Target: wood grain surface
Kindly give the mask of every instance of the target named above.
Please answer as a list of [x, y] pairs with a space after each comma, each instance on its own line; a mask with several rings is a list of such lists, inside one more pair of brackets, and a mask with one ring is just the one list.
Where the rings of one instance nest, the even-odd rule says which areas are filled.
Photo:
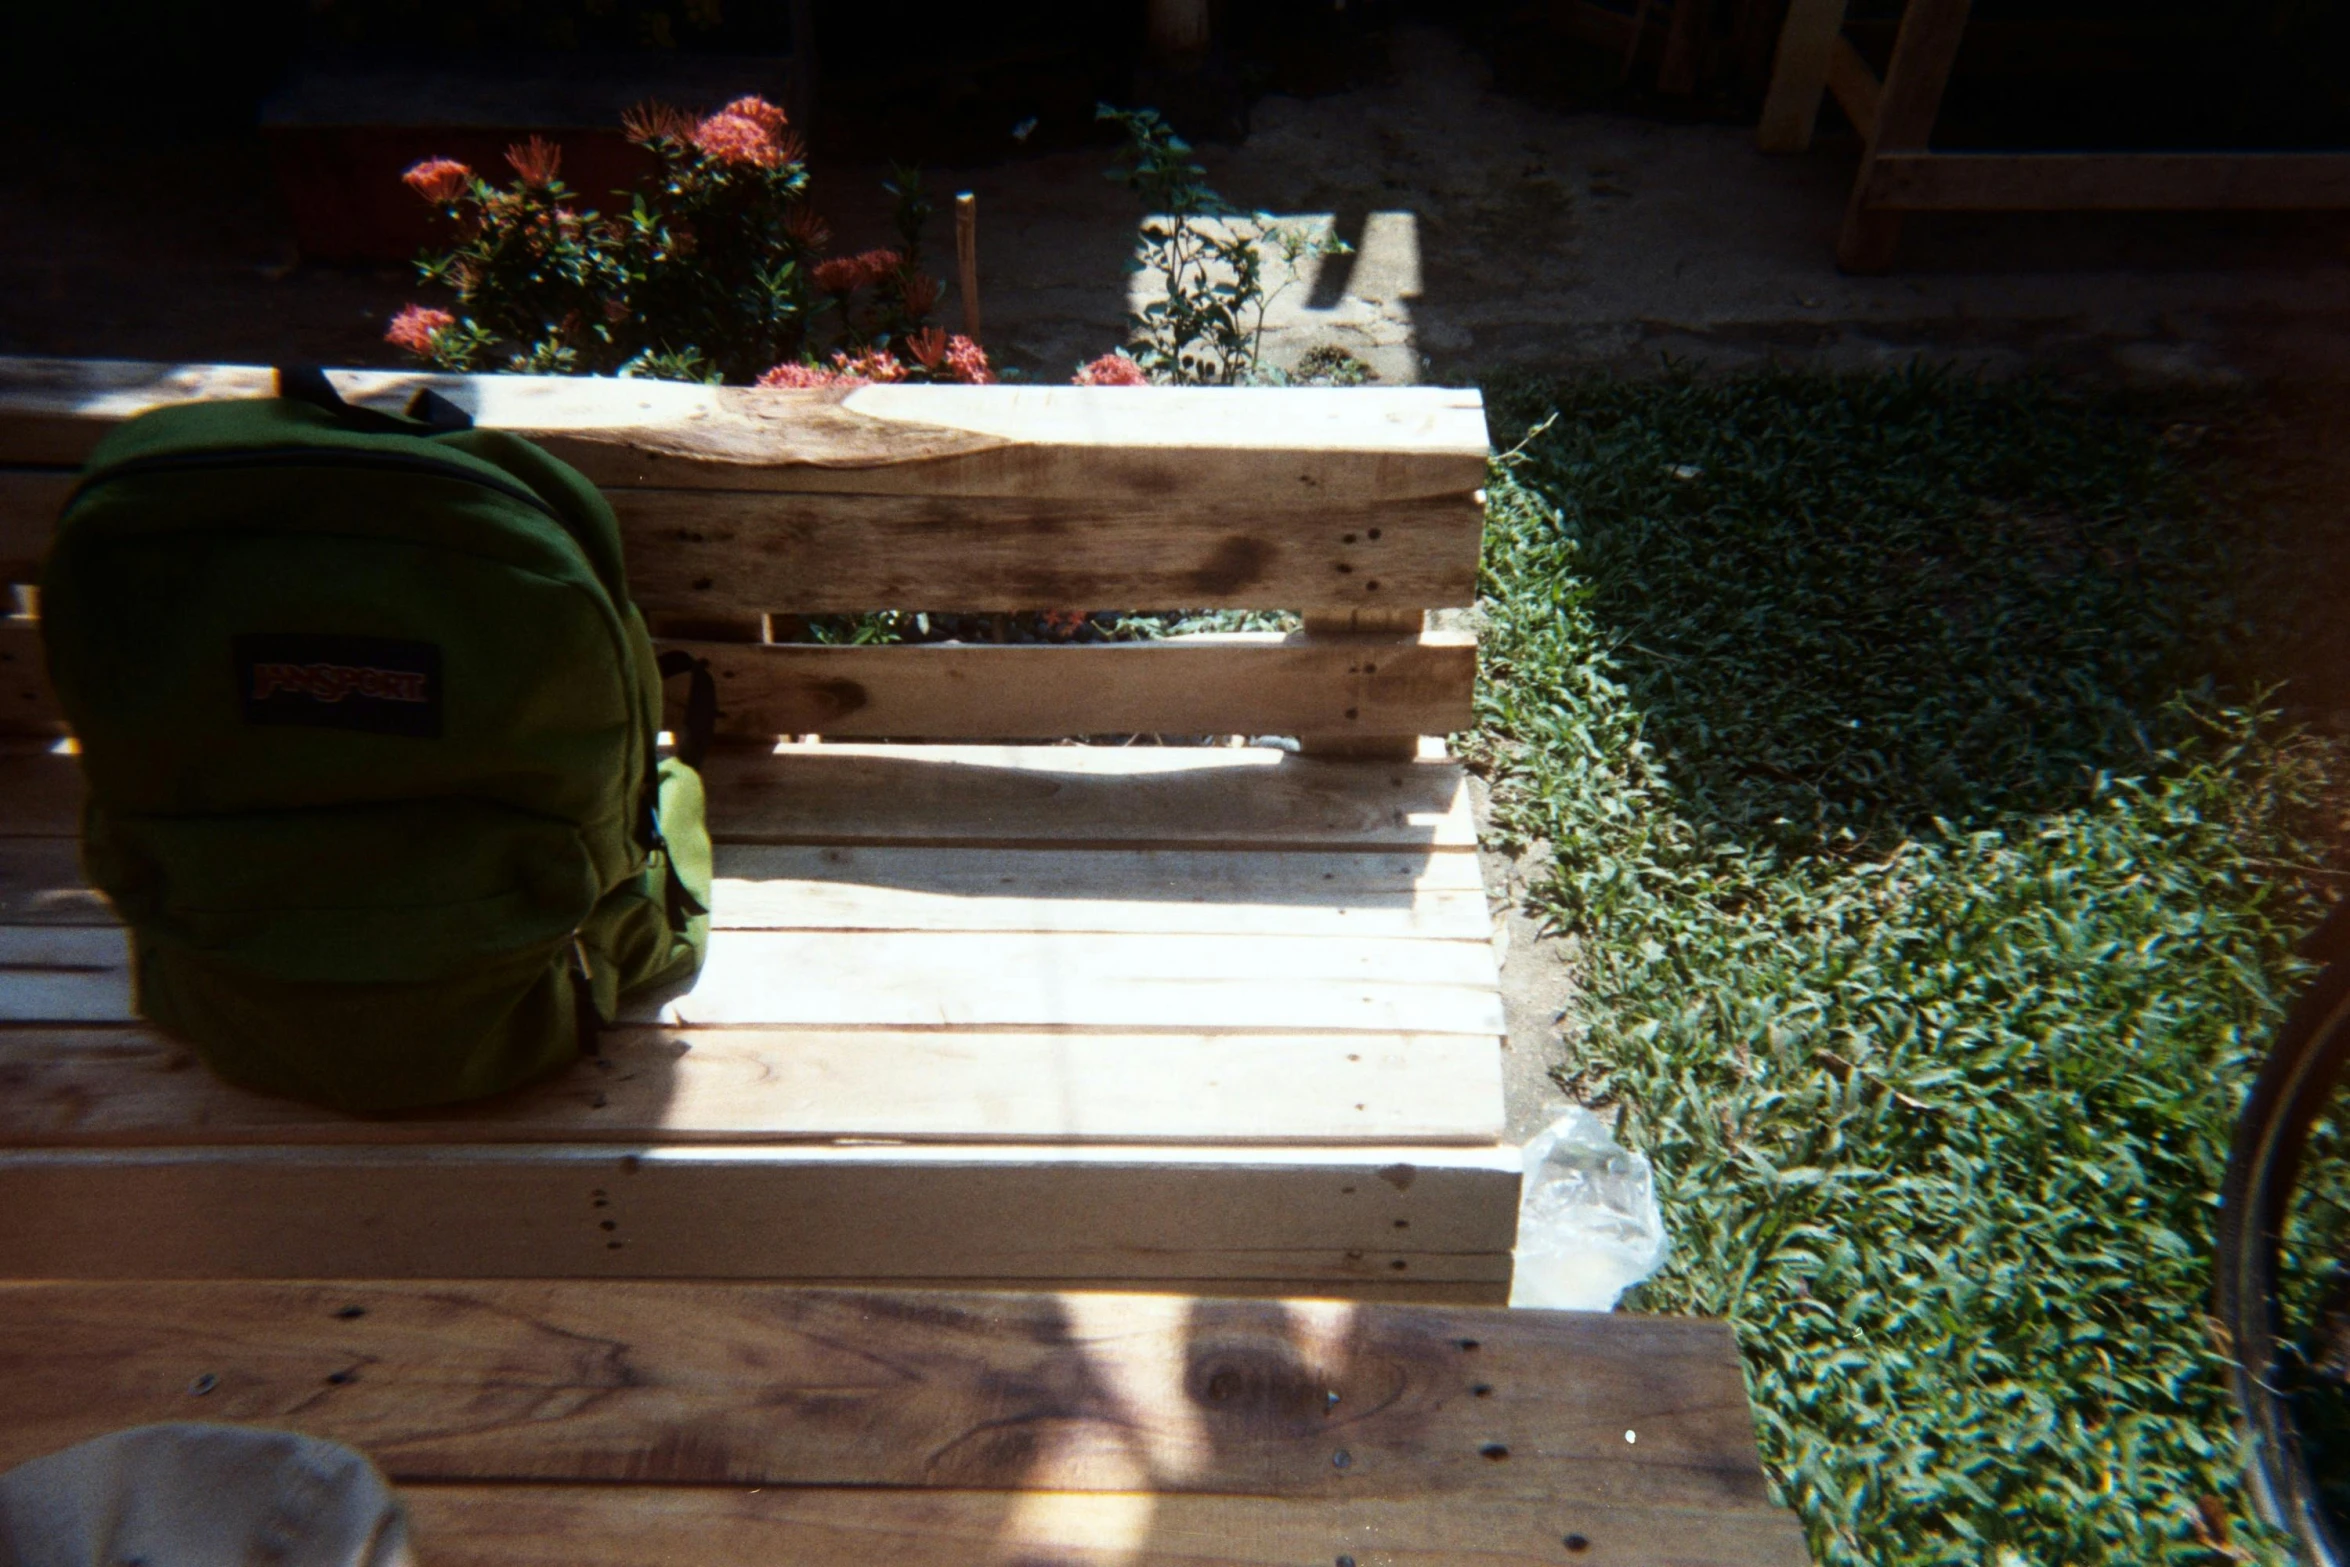
[[468, 1105], [387, 1117], [358, 1118], [232, 1087], [200, 1068], [188, 1047], [142, 1026], [0, 1029], [0, 1146], [46, 1146], [543, 1142], [682, 1143], [822, 1142], [847, 1137], [961, 1142], [1416, 1143], [1491, 1145], [1501, 1136], [1500, 1056], [1497, 1039], [1450, 1035], [1086, 1033], [845, 1030], [607, 1028], [594, 1054], [547, 1083]]
[[[1151, 500], [1173, 493], [1260, 505], [1339, 505], [1467, 494], [1483, 483], [1488, 444], [1478, 392], [1436, 388], [1283, 389], [876, 386], [847, 391], [785, 391], [592, 378], [339, 371], [332, 377], [346, 398], [396, 410], [427, 385], [470, 410], [480, 425], [533, 438], [605, 487], [766, 489], [858, 494], [992, 496], [1024, 499]], [[75, 466], [113, 424], [168, 402], [270, 396], [273, 373], [261, 367], [0, 358], [0, 463]]]
[[1811, 1561], [1793, 1516], [1767, 1508], [1652, 1508], [1565, 1498], [1544, 1501], [1468, 1496], [1303, 1502], [1266, 1498], [1147, 1494], [576, 1486], [424, 1485], [405, 1489], [420, 1544], [436, 1567], [707, 1567], [716, 1562], [790, 1562], [796, 1567], [1037, 1567], [1283, 1567], [1348, 1560], [1398, 1567], [1805, 1567]]
[[488, 1141], [464, 1146], [0, 1148], [0, 1273], [17, 1278], [507, 1278], [1024, 1279], [1055, 1287], [1072, 1280], [1286, 1280], [1301, 1294], [1355, 1282], [1508, 1282], [1520, 1179], [1516, 1150], [1490, 1147], [881, 1143], [616, 1147]]
[[910, 1294], [731, 1285], [604, 1282], [242, 1283], [0, 1284], [0, 1357], [11, 1393], [0, 1418], [0, 1466], [119, 1426], [187, 1417], [289, 1426], [363, 1447], [397, 1480], [543, 1479], [1422, 1498], [1458, 1492], [1688, 1507], [1764, 1503], [1739, 1355], [1720, 1323], [1609, 1314], [1417, 1310], [1294, 1301], [1228, 1302], [1179, 1297]]
[[[1483, 513], [1471, 494], [1332, 507], [1206, 504], [1171, 490], [1132, 499], [804, 494], [723, 490], [617, 489], [608, 492], [621, 526], [632, 598], [650, 613], [722, 614], [734, 611], [853, 612], [893, 608], [941, 611], [1251, 608], [1331, 609], [1467, 605], [1473, 601]], [[0, 470], [0, 580], [31, 580], [76, 477], [70, 470]]]
[[[1491, 931], [1482, 874], [1473, 855], [1439, 852], [1332, 852], [915, 848], [745, 844], [717, 843], [711, 919], [717, 929], [781, 929], [1176, 933], [1404, 937], [1484, 941]], [[82, 880], [78, 839], [0, 836], [0, 925], [114, 925], [112, 906]]]

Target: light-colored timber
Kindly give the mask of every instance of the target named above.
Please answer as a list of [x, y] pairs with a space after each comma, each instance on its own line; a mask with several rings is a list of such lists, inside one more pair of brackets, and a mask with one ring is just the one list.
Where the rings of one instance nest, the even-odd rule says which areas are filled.
[[[1199, 504], [1219, 499], [1252, 508], [1360, 505], [1469, 494], [1483, 484], [1488, 450], [1479, 394], [1438, 388], [1296, 389], [871, 386], [848, 391], [784, 391], [591, 378], [335, 371], [332, 379], [346, 398], [396, 410], [428, 385], [470, 410], [479, 425], [530, 437], [607, 488], [745, 489], [840, 494], [1070, 500], [1098, 506], [1183, 496]], [[0, 359], [0, 464], [73, 467], [110, 427], [155, 406], [193, 400], [268, 396], [274, 383], [268, 368], [53, 359]]]
[[913, 1141], [1455, 1144], [1488, 1147], [1499, 1139], [1498, 1054], [1490, 1037], [1467, 1035], [1029, 1032], [956, 1030], [612, 1027], [600, 1036], [596, 1053], [555, 1079], [487, 1102], [364, 1120], [230, 1087], [201, 1069], [185, 1046], [140, 1025], [115, 1028], [12, 1027], [0, 1031], [0, 1145], [20, 1147], [463, 1144], [491, 1136], [503, 1142], [702, 1143]]
[[1822, 96], [1827, 86], [1834, 44], [1841, 38], [1848, 0], [1790, 0], [1777, 44], [1772, 75], [1758, 126], [1758, 146], [1765, 152], [1800, 152], [1810, 148]]
[[[1472, 856], [1332, 852], [1236, 854], [1217, 851], [873, 848], [719, 843], [711, 919], [715, 928], [868, 931], [1028, 931], [1424, 937], [1483, 942], [1491, 931], [1481, 873]], [[0, 837], [0, 925], [113, 925], [117, 920], [104, 899], [83, 883], [75, 839]]]

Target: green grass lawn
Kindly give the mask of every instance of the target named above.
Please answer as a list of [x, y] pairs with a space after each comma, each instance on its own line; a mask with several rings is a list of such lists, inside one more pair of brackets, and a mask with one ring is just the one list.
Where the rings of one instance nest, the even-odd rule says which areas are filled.
[[2238, 1099], [2299, 974], [2289, 948], [2320, 912], [2300, 867], [2324, 752], [2258, 715], [2251, 528], [2219, 469], [2186, 455], [2201, 426], [2047, 385], [1908, 376], [1518, 384], [1490, 389], [1498, 445], [1557, 415], [1499, 467], [1491, 492], [1482, 727], [1469, 749], [1493, 780], [1497, 833], [1554, 847], [1557, 869], [1536, 895], [1577, 952], [1571, 1092], [1626, 1107], [1622, 1136], [1655, 1160], [1675, 1255], [1629, 1305], [1727, 1317], [1743, 1343], [1765, 1461], [1823, 1563], [2139, 1564], [2281, 1558], [2239, 1486], [2230, 1402], [2205, 1323], [2214, 1196]]

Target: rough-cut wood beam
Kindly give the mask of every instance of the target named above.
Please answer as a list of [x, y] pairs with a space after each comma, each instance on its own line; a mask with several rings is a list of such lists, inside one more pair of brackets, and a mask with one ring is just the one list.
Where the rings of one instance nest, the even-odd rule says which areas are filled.
[[1839, 266], [1854, 273], [1882, 272], [1891, 266], [1900, 239], [1900, 214], [1872, 207], [1865, 199], [1875, 158], [1887, 153], [1923, 151], [1928, 144], [1971, 11], [1971, 0], [1908, 0], [1879, 98], [1876, 126], [1851, 196], [1837, 250]]
[[795, 1567], [971, 1567], [978, 1563], [1052, 1563], [1056, 1567], [1294, 1567], [1294, 1563], [1357, 1560], [1393, 1567], [1547, 1567], [1562, 1561], [1670, 1562], [1676, 1567], [1810, 1567], [1803, 1532], [1789, 1513], [1765, 1508], [1650, 1509], [1630, 1500], [1438, 1498], [1304, 1503], [1273, 1498], [871, 1489], [429, 1485], [403, 1489], [421, 1551], [438, 1567], [702, 1567], [721, 1562], [789, 1562]]
[[1866, 141], [1876, 140], [1881, 112], [1883, 87], [1863, 57], [1847, 38], [1839, 35], [1830, 54], [1827, 81], [1840, 107]]
[[0, 1355], [11, 1389], [0, 1415], [0, 1465], [109, 1429], [187, 1415], [188, 1384], [200, 1373], [215, 1379], [203, 1417], [278, 1422], [359, 1444], [395, 1479], [878, 1486], [1277, 1496], [1303, 1500], [1633, 1497], [1647, 1507], [1765, 1508], [1739, 1357], [1729, 1328], [1718, 1322], [1608, 1314], [1420, 1310], [1139, 1296], [913, 1295], [728, 1284], [518, 1281], [462, 1283], [0, 1283]]
[[1521, 1174], [1515, 1149], [1375, 1146], [1247, 1148], [1007, 1144], [603, 1146], [489, 1143], [461, 1146], [0, 1149], [0, 1273], [22, 1278], [446, 1278], [1031, 1279], [1048, 1288], [1073, 1279], [1286, 1280], [1301, 1294], [1360, 1281], [1508, 1284]]
[[393, 1117], [357, 1118], [235, 1088], [199, 1068], [187, 1048], [145, 1027], [0, 1030], [0, 1141], [15, 1147], [453, 1144], [493, 1137], [505, 1143], [821, 1143], [848, 1136], [926, 1141], [1491, 1144], [1500, 1136], [1499, 1054], [1492, 1038], [1447, 1035], [1055, 1034], [973, 1031], [607, 1028], [593, 1056], [549, 1082], [487, 1102]]
[[[608, 493], [621, 524], [633, 598], [649, 612], [701, 618], [765, 612], [826, 613], [900, 608], [939, 611], [1250, 608], [1349, 611], [1389, 606], [1461, 606], [1473, 602], [1483, 512], [1475, 492], [1390, 503], [1233, 508], [1172, 494], [1127, 501], [618, 488]], [[0, 580], [30, 580], [75, 481], [70, 471], [0, 469]]]
[[[1219, 500], [1257, 506], [1339, 506], [1468, 494], [1484, 482], [1487, 447], [1482, 401], [1477, 391], [1434, 388], [1293, 389], [874, 386], [848, 391], [789, 391], [576, 377], [456, 376], [338, 370], [332, 377], [347, 398], [398, 409], [415, 389], [429, 385], [471, 410], [479, 424], [532, 437], [606, 487], [719, 488], [819, 493], [1078, 501], [1107, 510], [1125, 502]], [[0, 358], [0, 464], [77, 465], [104, 431], [132, 415], [172, 401], [269, 396], [274, 373], [261, 367]]]
[[2350, 153], [2133, 153], [2129, 154], [2043, 153], [2022, 154], [1890, 153], [1877, 157], [1863, 195], [1872, 207], [1896, 210], [2013, 211], [2092, 210], [2308, 210], [2350, 208]]
[[1799, 152], [1810, 147], [1822, 95], [1828, 84], [1832, 51], [1841, 34], [1848, 0], [1792, 0], [1779, 37], [1770, 84], [1758, 127], [1758, 144], [1765, 152]]

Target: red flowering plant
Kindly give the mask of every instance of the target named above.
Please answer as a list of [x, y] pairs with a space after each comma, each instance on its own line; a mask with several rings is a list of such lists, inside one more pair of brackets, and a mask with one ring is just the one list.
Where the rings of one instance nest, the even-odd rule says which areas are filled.
[[[452, 294], [454, 309], [411, 304], [390, 322], [386, 339], [437, 368], [629, 375], [746, 384], [779, 367], [797, 367], [777, 385], [958, 378], [944, 350], [935, 362], [901, 350], [921, 331], [944, 290], [918, 266], [920, 232], [931, 211], [916, 174], [893, 171], [900, 247], [821, 261], [831, 231], [809, 204], [804, 148], [779, 108], [749, 96], [700, 117], [661, 104], [647, 104], [624, 117], [625, 133], [659, 160], [658, 176], [613, 217], [585, 208], [560, 179], [560, 150], [536, 137], [508, 151], [514, 180], [500, 187], [452, 159], [431, 159], [409, 170], [403, 180], [455, 230], [451, 247], [418, 263], [421, 279]], [[810, 331], [827, 312], [836, 316], [832, 363], [820, 366]]]

